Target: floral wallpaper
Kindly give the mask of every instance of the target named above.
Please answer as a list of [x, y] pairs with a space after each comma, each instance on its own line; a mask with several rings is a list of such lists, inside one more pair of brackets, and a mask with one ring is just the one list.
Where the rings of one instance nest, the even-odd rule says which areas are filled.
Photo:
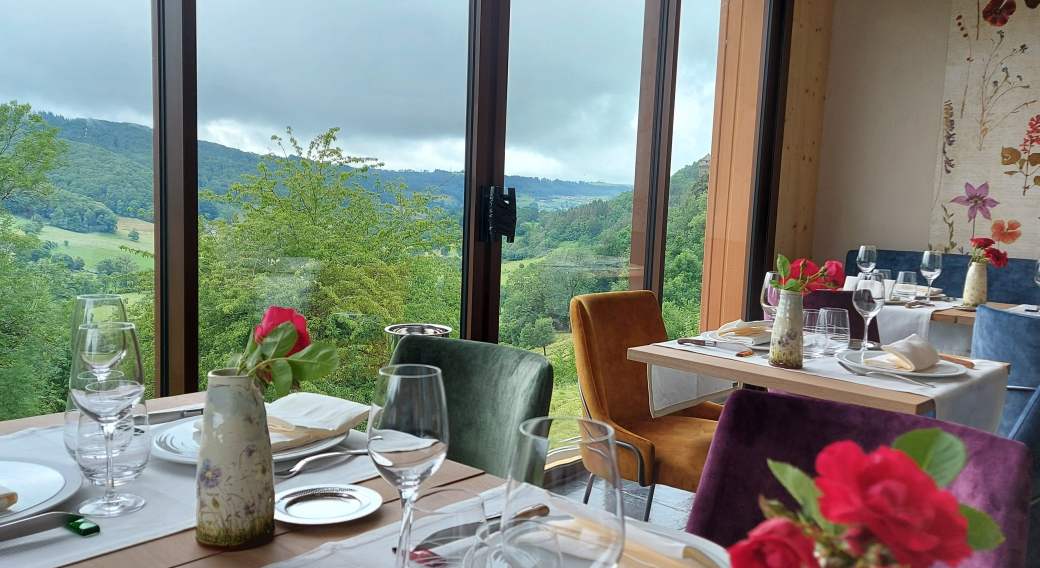
[[1040, 255], [1040, 73], [1040, 0], [953, 0], [942, 110], [942, 136], [937, 160], [929, 246], [935, 251], [969, 253], [971, 237], [990, 237], [1013, 258], [1034, 258]]

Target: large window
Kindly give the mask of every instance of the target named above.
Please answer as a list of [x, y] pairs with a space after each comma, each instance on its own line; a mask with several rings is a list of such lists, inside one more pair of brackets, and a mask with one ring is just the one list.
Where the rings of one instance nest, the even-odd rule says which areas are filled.
[[680, 20], [671, 166], [662, 306], [666, 327], [671, 338], [694, 336], [700, 332], [700, 307], [709, 170], [715, 94], [715, 81], [719, 36], [720, 4], [719, 0], [695, 0], [682, 3]]
[[147, 385], [151, 386], [154, 366], [153, 225], [151, 22], [148, 2], [112, 0], [102, 3], [58, 0], [44, 3], [6, 2], [0, 4], [0, 155], [0, 420], [65, 410], [69, 376], [72, 309], [77, 294], [120, 293], [127, 299], [129, 319], [138, 325]]
[[286, 3], [273, 0], [217, 0], [198, 3], [199, 225], [199, 352], [201, 372], [223, 366], [231, 354], [241, 352], [265, 308], [272, 305], [293, 308], [308, 318], [312, 340], [336, 342], [342, 365], [331, 377], [302, 388], [367, 402], [375, 370], [391, 358], [383, 327], [395, 323], [418, 322], [447, 325], [458, 335], [461, 292], [461, 233], [469, 3], [465, 0], [426, 2], [372, 0], [352, 2], [305, 1], [292, 4], [293, 18], [286, 18]]
[[503, 245], [500, 342], [547, 353], [554, 366], [555, 384], [550, 415], [581, 416], [569, 312], [570, 299], [579, 294], [628, 289], [636, 142], [644, 11], [642, 2], [515, 0], [511, 6], [507, 131], [505, 160], [506, 186], [517, 188], [518, 222], [516, 242]]

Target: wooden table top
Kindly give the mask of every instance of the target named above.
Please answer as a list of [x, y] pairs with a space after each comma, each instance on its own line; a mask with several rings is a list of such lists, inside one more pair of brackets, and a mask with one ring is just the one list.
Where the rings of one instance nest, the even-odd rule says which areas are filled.
[[[376, 490], [383, 498], [383, 505], [377, 512], [360, 520], [336, 525], [306, 527], [276, 522], [275, 540], [267, 545], [247, 551], [223, 552], [203, 548], [195, 542], [194, 528], [70, 565], [79, 568], [110, 568], [114, 566], [131, 566], [135, 568], [211, 567], [218, 568], [256, 568], [294, 557], [314, 549], [327, 542], [343, 540], [400, 520], [401, 512], [397, 492], [380, 477], [357, 484]], [[476, 492], [486, 491], [502, 484], [504, 480], [456, 462], [445, 461], [437, 473], [428, 480], [424, 487], [448, 486], [464, 488]], [[26, 428], [49, 426], [62, 423], [63, 414], [52, 414], [37, 417], [0, 422], [0, 435], [16, 432]], [[204, 393], [196, 393], [147, 401], [151, 411], [168, 409], [204, 401]]]
[[[976, 313], [972, 311], [953, 309], [947, 309], [945, 310], [937, 310], [932, 313], [931, 320], [934, 321], [948, 323], [953, 323], [974, 326]], [[991, 302], [986, 302], [988, 306], [998, 309], [1008, 309], [1016, 306], [1016, 304], [1011, 304]]]

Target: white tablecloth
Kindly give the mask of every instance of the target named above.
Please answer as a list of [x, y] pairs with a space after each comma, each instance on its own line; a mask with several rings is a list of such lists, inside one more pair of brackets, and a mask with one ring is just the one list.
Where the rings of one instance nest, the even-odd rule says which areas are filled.
[[[955, 355], [970, 356], [973, 328], [969, 325], [954, 323], [932, 321], [931, 317], [935, 311], [949, 309], [960, 304], [960, 301], [948, 302], [934, 301], [935, 307], [907, 308], [903, 305], [886, 305], [878, 315], [877, 320], [881, 343], [886, 345], [906, 338], [915, 333], [929, 341], [939, 352]], [[850, 314], [850, 317], [859, 317], [858, 314]]]
[[[799, 372], [897, 391], [914, 393], [930, 397], [935, 401], [937, 418], [993, 433], [997, 431], [1006, 396], [1007, 378], [1007, 368], [998, 363], [974, 359], [976, 368], [959, 377], [929, 380], [935, 386], [930, 388], [895, 379], [873, 376], [863, 377], [854, 375], [844, 370], [834, 357], [822, 357], [807, 361]], [[654, 345], [739, 360], [755, 365], [768, 366], [767, 358], [759, 356], [738, 358], [734, 352], [716, 348], [680, 345], [675, 340]], [[687, 374], [691, 378], [699, 375]]]
[[[61, 566], [152, 540], [191, 528], [195, 525], [195, 466], [168, 462], [152, 458], [140, 478], [130, 484], [117, 489], [144, 497], [147, 503], [141, 510], [125, 516], [95, 520], [102, 530], [99, 535], [88, 538], [80, 537], [64, 529], [57, 529], [13, 540], [0, 542], [0, 567], [35, 568]], [[74, 463], [64, 446], [62, 425], [39, 429], [35, 428], [0, 437], [0, 459], [16, 460], [20, 457], [46, 460], [55, 463]], [[355, 483], [378, 476], [371, 458], [359, 456], [330, 467], [300, 474], [288, 480], [276, 482], [276, 492], [301, 486], [319, 483]], [[103, 493], [103, 488], [86, 484], [56, 511], [71, 511], [80, 502]], [[352, 431], [342, 445], [352, 449], [365, 448], [365, 434]], [[289, 465], [280, 463], [275, 468], [280, 469]]]

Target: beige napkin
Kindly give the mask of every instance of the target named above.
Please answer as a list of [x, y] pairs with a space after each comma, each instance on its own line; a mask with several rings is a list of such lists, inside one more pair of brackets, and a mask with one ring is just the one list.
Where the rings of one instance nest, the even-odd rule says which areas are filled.
[[864, 360], [864, 364], [883, 368], [913, 371], [921, 371], [929, 369], [939, 363], [940, 357], [937, 351], [928, 341], [916, 334], [913, 334], [907, 338], [882, 347], [888, 354]]
[[17, 493], [1, 485], [0, 486], [0, 511], [4, 511], [17, 502], [18, 498]]
[[742, 320], [736, 320], [736, 321], [724, 324], [715, 332], [718, 337], [726, 341], [734, 341], [754, 345], [768, 343], [771, 337], [771, 331], [769, 327], [772, 323], [768, 321], [754, 321], [746, 322]]
[[[928, 286], [917, 286], [917, 296], [921, 297], [925, 297], [928, 292]], [[942, 295], [942, 288], [931, 287], [932, 297]]]
[[[622, 556], [617, 566], [621, 568], [704, 568], [705, 564], [697, 560], [702, 553], [677, 541], [654, 534], [629, 524], [625, 529], [625, 540]], [[563, 521], [556, 521], [548, 524], [556, 530], [561, 552], [566, 555], [587, 560], [595, 560], [603, 550], [614, 542], [613, 535], [608, 534], [595, 524], [585, 519], [576, 518]]]

